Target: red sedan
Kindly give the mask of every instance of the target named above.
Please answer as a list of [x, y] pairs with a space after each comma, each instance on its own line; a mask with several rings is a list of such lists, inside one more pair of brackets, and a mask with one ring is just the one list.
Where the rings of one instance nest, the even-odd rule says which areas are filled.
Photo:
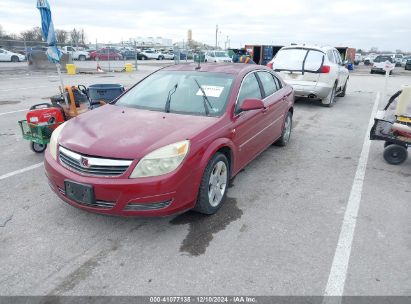
[[65, 123], [54, 131], [45, 156], [45, 167], [50, 186], [60, 198], [73, 206], [93, 212], [126, 216], [166, 216], [192, 209], [205, 214], [214, 214], [224, 202], [229, 180], [258, 155], [273, 143], [284, 146], [289, 142], [291, 132], [294, 100], [293, 88], [283, 82], [277, 74], [263, 66], [236, 64], [203, 64], [199, 69], [195, 64], [170, 66], [153, 73], [142, 80], [112, 103], [86, 113]]
[[101, 49], [97, 51], [95, 51], [90, 53], [90, 59], [93, 60], [120, 60], [122, 59], [122, 55], [114, 50], [112, 49]]

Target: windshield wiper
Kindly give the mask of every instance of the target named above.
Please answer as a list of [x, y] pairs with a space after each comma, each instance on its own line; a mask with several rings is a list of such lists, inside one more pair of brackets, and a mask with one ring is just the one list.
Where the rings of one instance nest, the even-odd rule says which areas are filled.
[[204, 90], [196, 79], [194, 79], [194, 80], [202, 93], [203, 98], [203, 102], [205, 110], [206, 115], [209, 116], [210, 111], [210, 107], [212, 109], [214, 109], [214, 108], [208, 98]]
[[170, 112], [170, 108], [171, 100], [172, 95], [175, 93], [178, 86], [178, 83], [176, 83], [170, 90], [168, 93], [168, 95], [165, 106], [165, 112], [168, 113]]

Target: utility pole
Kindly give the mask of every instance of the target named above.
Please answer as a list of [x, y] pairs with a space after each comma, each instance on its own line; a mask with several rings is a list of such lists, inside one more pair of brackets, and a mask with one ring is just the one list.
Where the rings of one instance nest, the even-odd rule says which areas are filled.
[[215, 47], [217, 50], [218, 43], [217, 39], [218, 41], [218, 24], [216, 25], [215, 40]]

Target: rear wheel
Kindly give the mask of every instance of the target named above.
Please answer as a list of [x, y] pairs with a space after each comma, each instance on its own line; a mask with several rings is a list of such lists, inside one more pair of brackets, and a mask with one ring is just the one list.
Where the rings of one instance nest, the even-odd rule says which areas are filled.
[[19, 62], [19, 60], [18, 56], [12, 56], [11, 58], [11, 62]]
[[142, 56], [141, 59], [142, 60], [147, 60], [147, 57], [146, 56]]
[[336, 85], [337, 87], [336, 83], [333, 88], [327, 97], [322, 101], [323, 105], [324, 105], [328, 107], [333, 107], [335, 102], [336, 92]]
[[33, 152], [37, 153], [41, 153], [44, 152], [47, 147], [47, 145], [45, 144], [39, 144], [34, 142], [30, 142], [30, 148]]
[[406, 160], [408, 156], [408, 152], [406, 147], [400, 145], [392, 144], [386, 147], [383, 155], [385, 160], [390, 164], [394, 165], [398, 165], [402, 163]]
[[346, 81], [344, 86], [341, 92], [338, 96], [341, 97], [345, 97], [346, 93], [347, 86], [348, 82], [348, 78], [347, 81]]
[[86, 56], [84, 55], [80, 55], [79, 57], [79, 61], [85, 61], [86, 60]]
[[195, 211], [205, 214], [213, 214], [218, 211], [224, 201], [226, 195], [228, 182], [230, 175], [228, 161], [225, 155], [221, 153], [216, 153], [206, 166], [201, 182], [197, 202], [194, 208]]
[[291, 135], [292, 125], [292, 113], [290, 112], [288, 112], [287, 116], [284, 122], [283, 131], [281, 136], [275, 143], [275, 145], [280, 146], [286, 146], [288, 143]]

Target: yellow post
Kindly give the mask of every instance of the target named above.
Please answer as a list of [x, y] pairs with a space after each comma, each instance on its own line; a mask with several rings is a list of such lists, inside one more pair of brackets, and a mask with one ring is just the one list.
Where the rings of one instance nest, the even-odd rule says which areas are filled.
[[133, 71], [133, 67], [131, 63], [126, 63], [125, 66], [125, 71], [128, 72], [132, 72]]
[[68, 76], [69, 75], [75, 75], [76, 73], [76, 66], [73, 64], [66, 64], [66, 68]]

